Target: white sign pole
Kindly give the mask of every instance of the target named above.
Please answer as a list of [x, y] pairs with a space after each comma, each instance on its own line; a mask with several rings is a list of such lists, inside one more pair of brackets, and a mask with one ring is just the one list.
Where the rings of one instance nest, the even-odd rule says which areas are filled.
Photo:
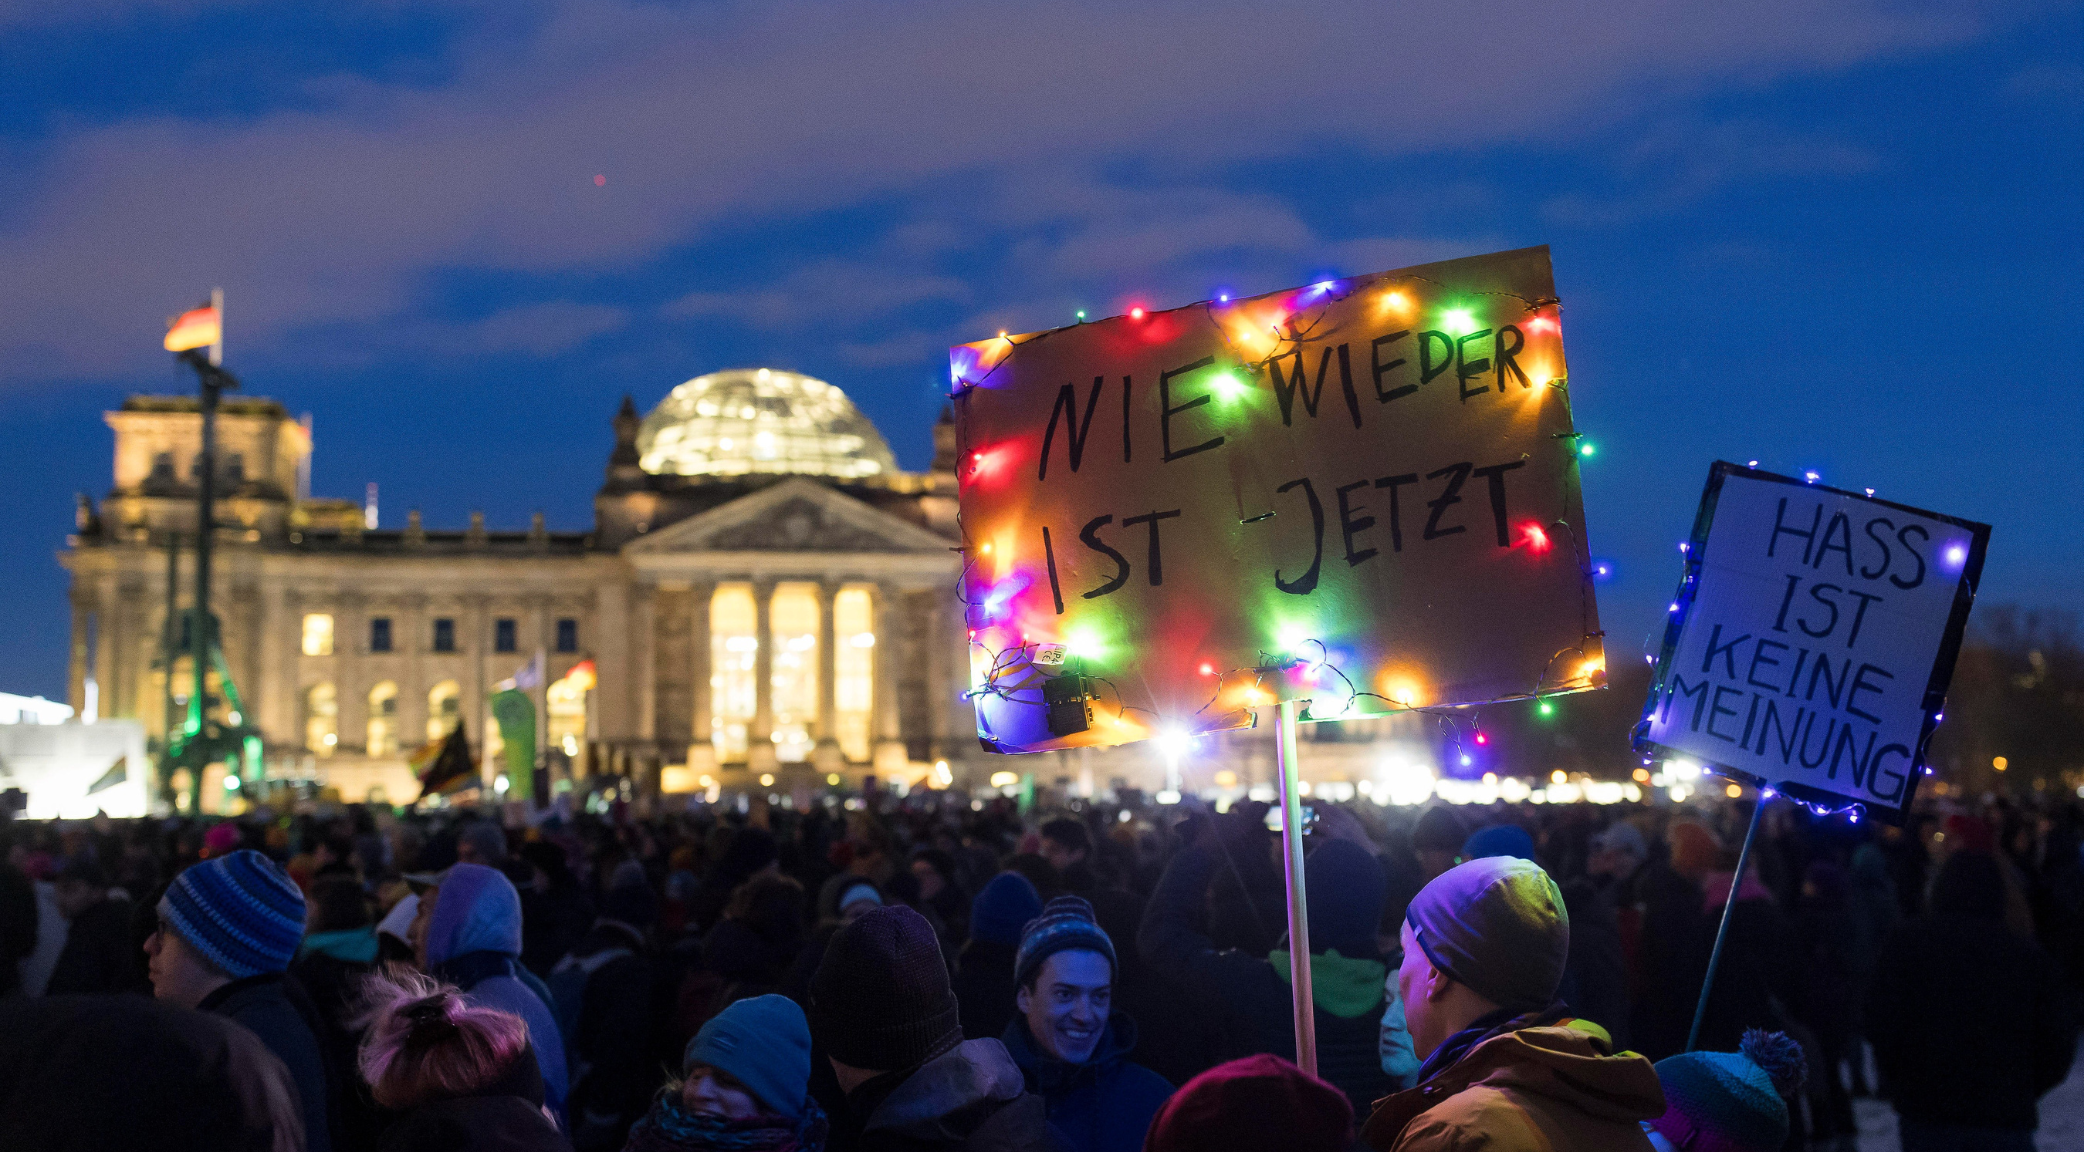
[[1296, 730], [1300, 701], [1288, 700], [1276, 704], [1275, 728], [1282, 822], [1282, 838], [1288, 930], [1288, 940], [1296, 1047], [1296, 1064], [1307, 1073], [1316, 1075], [1316, 1051], [1304, 867], [1303, 828]]

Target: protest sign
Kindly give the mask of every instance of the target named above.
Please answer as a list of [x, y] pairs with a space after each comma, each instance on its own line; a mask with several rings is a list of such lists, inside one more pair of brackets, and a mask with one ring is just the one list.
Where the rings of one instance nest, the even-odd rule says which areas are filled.
[[1695, 759], [1754, 785], [1777, 787], [1798, 799], [1844, 807], [1851, 801], [1891, 818], [1909, 807], [1949, 682], [1985, 555], [1988, 526], [1719, 461], [1713, 466], [1686, 552], [1686, 565], [1635, 742], [1644, 755]]
[[1531, 248], [1316, 284], [1251, 298], [1223, 299], [961, 345], [951, 350], [974, 698], [985, 747], [1005, 753], [1100, 745], [1249, 726], [1259, 705], [1305, 700], [1307, 721], [1524, 698], [1604, 686], [1604, 653], [1591, 584], [1558, 312], [1547, 248]]

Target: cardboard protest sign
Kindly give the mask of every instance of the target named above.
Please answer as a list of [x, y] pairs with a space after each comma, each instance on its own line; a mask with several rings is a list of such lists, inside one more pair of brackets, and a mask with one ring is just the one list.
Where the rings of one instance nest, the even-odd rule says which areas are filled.
[[1988, 526], [1719, 461], [1713, 466], [1687, 550], [1687, 561], [1635, 743], [1644, 754], [1696, 759], [1759, 786], [1776, 786], [1801, 800], [1870, 806], [1888, 817], [1908, 809], [1948, 686], [1985, 555]]
[[972, 691], [984, 746], [1004, 753], [1118, 744], [1166, 732], [1189, 734], [1252, 725], [1257, 705], [1307, 699], [1306, 719], [1322, 720], [1522, 698], [1604, 686], [1604, 651], [1592, 592], [1558, 312], [1547, 248], [1531, 248], [1178, 308], [975, 342], [951, 350], [966, 568], [962, 586], [972, 643]]

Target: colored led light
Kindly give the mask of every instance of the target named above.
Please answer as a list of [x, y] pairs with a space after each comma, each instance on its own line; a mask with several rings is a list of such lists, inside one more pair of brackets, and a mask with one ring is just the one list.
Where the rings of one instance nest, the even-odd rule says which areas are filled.
[[1078, 310], [1075, 314], [1076, 319], [1081, 322], [1085, 321], [1087, 318], [1087, 313], [1083, 310]]
[[1131, 319], [1138, 320], [1144, 319], [1145, 311], [1141, 306], [1131, 308], [1128, 315]]
[[1589, 442], [1581, 443], [1577, 453], [1582, 457], [1593, 457], [1596, 453], [1596, 446]]
[[1211, 663], [1205, 662], [1199, 666], [1200, 674], [1206, 676], [1215, 675], [1215, 669]]
[[1538, 524], [1528, 524], [1523, 526], [1522, 530], [1525, 541], [1532, 551], [1545, 551], [1549, 547], [1550, 542], [1546, 532]]
[[1487, 735], [1480, 731], [1475, 734], [1475, 742], [1480, 745], [1487, 744]]
[[1470, 755], [1465, 753], [1460, 756], [1459, 761], [1462, 767], [1467, 767], [1473, 765], [1473, 759]]
[[1548, 716], [1553, 714], [1554, 708], [1553, 704], [1547, 700], [1543, 700], [1538, 703], [1537, 709], [1538, 713], [1543, 716]]
[[1442, 314], [1441, 321], [1442, 326], [1449, 334], [1457, 336], [1465, 335], [1476, 330], [1478, 326], [1470, 309], [1449, 309]]

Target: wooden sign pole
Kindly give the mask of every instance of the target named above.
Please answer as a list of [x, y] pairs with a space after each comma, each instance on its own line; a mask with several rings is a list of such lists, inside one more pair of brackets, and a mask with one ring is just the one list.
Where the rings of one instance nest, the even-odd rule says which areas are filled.
[[1288, 699], [1276, 705], [1275, 728], [1282, 822], [1282, 841], [1286, 895], [1288, 938], [1297, 1066], [1314, 1076], [1317, 1066], [1304, 867], [1303, 826], [1296, 730], [1300, 702]]

